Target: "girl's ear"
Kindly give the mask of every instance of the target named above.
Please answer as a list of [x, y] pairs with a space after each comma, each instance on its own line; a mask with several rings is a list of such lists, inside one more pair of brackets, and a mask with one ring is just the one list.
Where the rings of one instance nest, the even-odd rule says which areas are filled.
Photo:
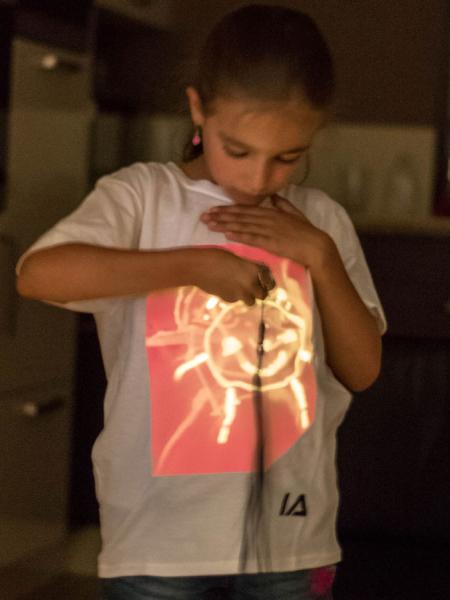
[[188, 100], [189, 106], [192, 120], [195, 126], [199, 126], [202, 127], [205, 119], [203, 109], [202, 102], [200, 97], [197, 91], [194, 87], [190, 86], [186, 89], [186, 93]]

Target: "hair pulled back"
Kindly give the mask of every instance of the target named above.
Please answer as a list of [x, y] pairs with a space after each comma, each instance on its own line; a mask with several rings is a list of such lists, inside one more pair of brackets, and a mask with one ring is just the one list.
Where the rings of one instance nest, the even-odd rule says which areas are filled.
[[[255, 4], [242, 7], [226, 15], [217, 23], [208, 36], [199, 56], [197, 71], [192, 84], [199, 94], [205, 113], [213, 111], [214, 100], [218, 98], [247, 98], [274, 101], [298, 97], [308, 102], [316, 109], [326, 109], [331, 105], [334, 89], [334, 73], [332, 57], [326, 41], [312, 18], [298, 10], [272, 5]], [[190, 160], [203, 152], [201, 145], [186, 148], [185, 159]]]

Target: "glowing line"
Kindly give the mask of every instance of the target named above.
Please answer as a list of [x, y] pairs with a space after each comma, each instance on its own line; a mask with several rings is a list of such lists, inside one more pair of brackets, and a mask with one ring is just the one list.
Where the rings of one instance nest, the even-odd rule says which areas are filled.
[[[212, 345], [212, 337], [217, 335], [222, 330], [221, 323], [231, 317], [236, 319], [243, 315], [249, 315], [249, 309], [242, 302], [230, 303], [224, 303], [216, 296], [208, 296], [204, 308], [208, 309], [211, 320], [208, 324], [204, 334], [203, 345], [204, 350], [177, 368], [174, 374], [175, 380], [179, 380], [189, 371], [202, 364], [207, 364], [211, 373], [219, 385], [225, 389], [232, 387], [246, 390], [252, 392], [254, 387], [251, 380], [256, 366], [242, 356], [243, 342], [239, 338], [224, 335], [222, 339], [222, 351], [220, 355], [222, 359], [234, 356], [242, 372], [249, 376], [250, 381], [246, 381], [241, 378], [225, 376]], [[291, 384], [292, 380], [300, 377], [304, 364], [312, 360], [312, 347], [310, 337], [310, 320], [305, 320], [304, 315], [292, 313], [292, 303], [287, 302], [288, 294], [286, 289], [279, 287], [271, 298], [265, 298], [266, 309], [273, 308], [283, 318], [287, 319], [291, 324], [291, 328], [277, 335], [275, 339], [267, 339], [265, 349], [272, 352], [284, 345], [296, 345], [297, 349], [292, 351], [280, 350], [275, 360], [261, 371], [261, 377], [271, 379], [293, 359], [292, 369], [285, 377], [277, 381], [265, 382], [262, 387], [263, 391], [279, 389]], [[181, 302], [177, 302], [175, 312], [176, 320], [179, 326], [184, 321], [181, 309]], [[191, 300], [195, 295], [195, 288], [183, 288], [187, 290], [184, 304], [191, 305]], [[258, 299], [255, 308], [262, 302]], [[181, 301], [181, 293], [176, 300]]]
[[284, 288], [278, 287], [276, 291], [275, 297], [277, 303], [286, 301], [288, 300], [288, 296], [287, 292]]
[[217, 438], [217, 443], [222, 445], [228, 442], [229, 435], [231, 426], [235, 420], [236, 414], [236, 406], [240, 403], [238, 399], [234, 388], [227, 388], [226, 393], [224, 410], [225, 416], [223, 420], [222, 425]]
[[277, 341], [281, 342], [285, 344], [294, 343], [298, 338], [298, 332], [294, 329], [288, 329], [276, 336]]
[[216, 307], [219, 302], [219, 298], [215, 296], [210, 296], [206, 303], [206, 308], [209, 310], [211, 310]]
[[242, 342], [234, 336], [229, 336], [222, 341], [222, 356], [225, 357], [231, 356], [241, 350], [243, 346]]
[[[265, 299], [266, 310], [272, 308], [291, 323], [292, 327], [286, 332], [279, 334], [281, 338], [271, 342], [266, 340], [272, 350], [285, 344], [286, 339], [298, 343], [298, 349], [292, 352], [294, 362], [292, 371], [280, 381], [263, 384], [262, 390], [266, 391], [282, 388], [290, 384], [291, 379], [300, 377], [303, 366], [306, 361], [302, 360], [301, 355], [309, 358], [309, 353], [311, 346], [308, 333], [309, 323], [302, 316], [294, 314], [278, 303], [287, 299], [287, 291], [278, 287], [274, 298]], [[234, 387], [252, 392], [254, 387], [252, 383], [244, 381], [240, 378], [232, 378], [224, 376], [221, 366], [214, 357], [214, 353], [212, 349], [212, 336], [222, 329], [220, 324], [231, 315], [239, 315], [242, 310], [244, 315], [249, 313], [249, 309], [242, 302], [223, 304], [219, 303], [220, 310], [215, 316], [205, 332], [204, 341], [204, 348], [208, 356], [207, 363], [212, 374], [219, 385], [224, 388]], [[285, 366], [291, 356], [285, 357], [285, 351], [278, 355], [276, 360], [266, 367], [261, 376], [272, 377], [277, 371]], [[250, 377], [254, 375], [255, 365], [246, 360], [241, 360], [236, 356], [240, 368]], [[258, 299], [255, 308], [262, 302]]]
[[311, 362], [312, 358], [312, 352], [304, 349], [301, 349], [299, 353], [300, 355], [301, 360], [304, 362]]
[[184, 329], [182, 328], [187, 325], [186, 318], [183, 322], [183, 315], [188, 316], [186, 313], [186, 307], [191, 307], [192, 299], [195, 298], [196, 288], [192, 286], [187, 286], [184, 288], [184, 294], [178, 293], [177, 292], [175, 305], [174, 310], [174, 318], [178, 328]]
[[[275, 360], [269, 365], [265, 367], [260, 370], [260, 376], [264, 378], [265, 377], [270, 377], [274, 375], [281, 369], [285, 366], [289, 358], [289, 354], [285, 351], [280, 351], [277, 356]], [[255, 371], [255, 366], [248, 361], [244, 361], [239, 365], [248, 375], [253, 375]]]
[[300, 423], [304, 431], [310, 426], [310, 421], [308, 413], [308, 407], [303, 386], [297, 379], [293, 378], [290, 383], [291, 388], [297, 401], [299, 408]]
[[186, 417], [184, 421], [180, 423], [176, 430], [169, 439], [165, 445], [160, 455], [156, 468], [157, 472], [161, 471], [174, 446], [176, 445], [182, 436], [194, 422], [206, 402], [208, 402], [209, 392], [205, 389], [201, 389], [193, 400], [191, 413]]
[[174, 378], [176, 381], [182, 378], [185, 373], [199, 365], [204, 363], [208, 361], [208, 355], [205, 353], [200, 353], [195, 356], [192, 360], [188, 361], [181, 365], [175, 370], [174, 374]]
[[[301, 316], [288, 311], [283, 305], [279, 304], [275, 301], [266, 299], [265, 301], [266, 311], [271, 307], [280, 312], [287, 320], [296, 325], [299, 329], [303, 330], [305, 326], [305, 319]], [[261, 301], [257, 300], [258, 305]], [[278, 300], [278, 297], [275, 299]], [[278, 289], [281, 290], [281, 288]]]

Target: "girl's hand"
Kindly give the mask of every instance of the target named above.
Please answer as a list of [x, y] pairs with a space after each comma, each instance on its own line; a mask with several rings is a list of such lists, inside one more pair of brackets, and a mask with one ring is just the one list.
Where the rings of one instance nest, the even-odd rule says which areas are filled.
[[229, 240], [259, 247], [272, 253], [289, 258], [309, 268], [315, 290], [315, 297], [321, 317], [327, 361], [337, 378], [348, 388], [355, 391], [367, 388], [378, 376], [381, 359], [381, 342], [375, 319], [364, 304], [346, 272], [335, 243], [329, 235], [315, 227], [302, 213], [286, 200], [276, 196], [273, 200], [273, 208], [237, 205], [215, 208], [202, 215], [201, 220], [213, 231], [223, 232]]
[[224, 233], [227, 239], [237, 242], [259, 247], [271, 253], [291, 259], [309, 268], [312, 273], [320, 269], [324, 260], [333, 250], [334, 244], [329, 236], [324, 232], [317, 228], [306, 218], [304, 214], [285, 199], [275, 195], [272, 199], [273, 207], [268, 207], [241, 205], [221, 206], [212, 208], [201, 216], [202, 222], [206, 224], [210, 230]]
[[242, 301], [249, 305], [253, 305], [256, 299], [264, 299], [270, 289], [274, 287], [275, 283], [271, 278], [270, 272], [266, 266], [237, 256], [231, 252], [218, 248], [195, 249], [198, 254], [198, 259], [193, 270], [195, 285], [208, 293], [219, 297], [228, 302]]

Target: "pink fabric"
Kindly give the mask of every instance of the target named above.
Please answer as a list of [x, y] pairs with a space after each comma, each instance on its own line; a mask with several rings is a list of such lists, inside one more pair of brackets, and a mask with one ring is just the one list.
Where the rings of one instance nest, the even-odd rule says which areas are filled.
[[327, 595], [331, 593], [335, 576], [336, 569], [335, 566], [328, 566], [315, 569], [312, 571], [311, 592], [319, 598], [325, 597], [329, 597]]
[[[164, 476], [251, 471], [254, 467], [254, 450], [256, 443], [252, 397], [252, 378], [256, 370], [256, 344], [261, 308], [258, 304], [250, 307], [241, 302], [227, 304], [197, 288], [185, 287], [151, 293], [147, 301], [146, 341], [151, 392], [152, 436], [152, 476]], [[260, 249], [235, 244], [224, 247], [241, 256], [268, 265], [279, 286], [265, 302], [264, 314], [268, 329], [265, 344], [265, 370], [262, 390], [265, 400], [263, 407], [266, 426], [265, 437], [265, 464], [269, 467], [288, 451], [311, 426], [315, 419], [316, 381], [313, 365], [306, 355], [312, 351], [310, 339], [312, 328], [312, 294], [306, 270], [295, 263], [270, 254]]]

